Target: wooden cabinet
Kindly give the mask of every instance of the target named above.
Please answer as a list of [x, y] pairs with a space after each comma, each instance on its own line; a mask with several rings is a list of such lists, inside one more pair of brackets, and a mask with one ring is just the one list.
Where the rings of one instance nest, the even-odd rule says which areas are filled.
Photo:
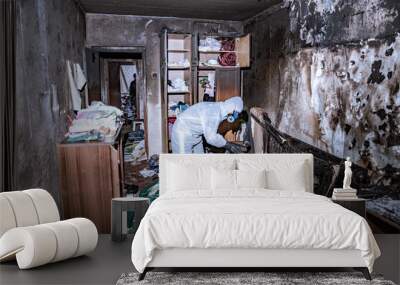
[[121, 196], [123, 169], [120, 163], [122, 160], [122, 149], [121, 140], [114, 144], [110, 144], [98, 142], [80, 143], [63, 143], [58, 145], [59, 166], [61, 185], [61, 194], [63, 218], [85, 217], [93, 221], [100, 233], [110, 233], [111, 209], [111, 199], [117, 197]]
[[247, 34], [247, 35], [235, 38], [235, 50], [237, 58], [237, 62], [238, 66], [242, 68], [246, 68], [250, 67], [250, 34]]
[[241, 96], [241, 73], [239, 67], [225, 67], [223, 68], [216, 68], [215, 76], [216, 88], [216, 92], [215, 96], [216, 101], [224, 101], [232, 97], [237, 96]]
[[[197, 101], [201, 102], [205, 100], [205, 90], [203, 82], [209, 82], [211, 86], [208, 87], [208, 90], [214, 90], [213, 95], [216, 101], [223, 101], [235, 96], [242, 96], [241, 87], [241, 69], [250, 67], [250, 34], [236, 37], [213, 36], [205, 35], [199, 36], [198, 51], [198, 96]], [[214, 44], [220, 42], [220, 47]], [[207, 46], [207, 41], [210, 46]]]
[[[237, 37], [211, 36], [209, 35], [203, 35], [199, 37], [198, 50], [198, 65], [200, 69], [212, 69], [220, 67], [231, 67], [235, 66], [241, 68], [245, 68], [250, 67], [250, 34]], [[228, 62], [224, 61], [223, 58], [229, 58]], [[220, 47], [214, 44], [217, 42], [220, 44]]]

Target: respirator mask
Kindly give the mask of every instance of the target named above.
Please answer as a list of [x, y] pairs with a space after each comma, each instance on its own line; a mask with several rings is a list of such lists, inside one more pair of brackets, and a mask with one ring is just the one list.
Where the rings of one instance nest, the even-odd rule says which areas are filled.
[[233, 113], [228, 115], [227, 117], [227, 121], [230, 123], [232, 123], [236, 121], [236, 118], [237, 120], [239, 116], [239, 112], [235, 111]]

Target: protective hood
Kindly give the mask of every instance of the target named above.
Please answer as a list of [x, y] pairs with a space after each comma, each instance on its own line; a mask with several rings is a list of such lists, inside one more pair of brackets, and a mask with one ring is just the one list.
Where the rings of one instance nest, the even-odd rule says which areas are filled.
[[232, 113], [235, 111], [240, 112], [238, 113], [242, 112], [243, 108], [243, 102], [241, 97], [236, 96], [226, 100], [225, 101], [221, 103], [221, 113], [223, 117], [227, 116], [227, 115]]

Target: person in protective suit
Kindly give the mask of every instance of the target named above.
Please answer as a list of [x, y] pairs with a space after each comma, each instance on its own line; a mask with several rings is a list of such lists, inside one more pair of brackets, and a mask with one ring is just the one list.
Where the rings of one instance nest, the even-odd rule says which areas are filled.
[[[229, 119], [226, 119], [221, 122], [218, 128], [217, 132], [223, 136], [225, 139], [227, 132], [231, 132], [234, 134], [238, 132], [238, 131], [242, 129], [242, 124], [247, 124], [249, 119], [248, 114], [246, 110], [243, 110], [239, 115], [237, 119], [234, 121], [229, 122]], [[226, 149], [222, 148], [218, 148], [207, 143], [203, 137], [203, 142], [206, 152], [211, 153], [225, 153]], [[235, 144], [239, 144], [242, 148], [242, 152], [247, 153], [250, 149], [250, 143], [247, 139], [248, 131], [244, 133], [244, 141], [239, 143], [235, 142]]]
[[220, 123], [226, 119], [231, 120], [235, 120], [243, 109], [243, 100], [239, 97], [233, 97], [223, 102], [202, 102], [191, 106], [177, 117], [172, 129], [171, 139], [172, 149], [172, 153], [204, 153], [204, 150], [202, 138], [203, 135], [208, 144], [212, 145], [219, 148], [223, 147], [231, 153], [237, 153], [241, 152], [241, 147], [233, 143], [227, 142], [222, 135], [217, 132]]

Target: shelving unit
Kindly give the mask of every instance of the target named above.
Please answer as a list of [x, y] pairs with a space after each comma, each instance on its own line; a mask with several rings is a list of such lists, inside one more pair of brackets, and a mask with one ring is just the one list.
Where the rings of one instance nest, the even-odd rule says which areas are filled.
[[[227, 37], [211, 36], [205, 35], [199, 38], [198, 49], [199, 69], [211, 69], [228, 67], [237, 66], [241, 68], [245, 68], [250, 66], [250, 35], [247, 35], [239, 37]], [[220, 50], [205, 50], [200, 48], [200, 42], [208, 38], [213, 39], [221, 44], [221, 45]], [[235, 60], [233, 65], [224, 65], [220, 63], [219, 58], [221, 55], [225, 55], [230, 54], [234, 55]], [[232, 50], [224, 50], [224, 46], [222, 44], [225, 41], [232, 41]], [[210, 60], [215, 62], [215, 64], [210, 64]]]
[[[190, 105], [193, 103], [192, 63], [192, 34], [180, 34], [168, 33], [165, 30], [162, 41], [163, 49], [164, 53], [162, 54], [163, 70], [163, 89], [164, 99], [163, 114], [164, 128], [163, 132], [165, 139], [166, 151], [171, 152], [171, 147], [170, 143], [171, 131], [172, 126], [176, 119], [175, 112], [171, 110], [171, 107], [176, 105], [180, 102]], [[180, 89], [179, 86], [184, 87]]]
[[[238, 37], [225, 37], [204, 35], [198, 38], [197, 48], [198, 52], [198, 67], [197, 78], [198, 76], [197, 92], [198, 96], [197, 101], [200, 102], [204, 101], [204, 88], [201, 87], [200, 81], [211, 75], [214, 83], [214, 97], [216, 101], [221, 101], [234, 96], [241, 96], [241, 82], [240, 69], [250, 67], [250, 34]], [[220, 50], [202, 50], [201, 45], [201, 41], [208, 38], [220, 42]], [[219, 59], [221, 55], [225, 56], [227, 54], [231, 54], [235, 56], [234, 65], [222, 65]], [[222, 42], [231, 41], [232, 50], [223, 50]]]
[[[162, 134], [164, 139], [163, 152], [171, 152], [170, 135], [171, 137], [171, 129], [176, 119], [175, 113], [170, 108], [180, 102], [190, 105], [204, 101], [204, 89], [201, 83], [202, 80], [207, 79], [212, 85], [206, 91], [213, 94], [216, 101], [221, 101], [233, 96], [241, 96], [241, 68], [246, 68], [250, 66], [250, 35], [235, 37], [200, 35], [198, 33], [190, 34], [185, 34], [169, 33], [166, 29], [161, 36], [161, 75], [162, 89], [163, 127]], [[219, 41], [227, 39], [232, 41], [233, 50], [199, 50], [200, 39], [211, 37]], [[224, 66], [219, 63], [218, 57], [230, 53], [235, 54], [235, 59], [234, 66]], [[177, 79], [183, 80], [188, 87], [183, 90], [172, 90], [168, 83], [173, 83]], [[211, 60], [214, 65], [205, 64]]]

